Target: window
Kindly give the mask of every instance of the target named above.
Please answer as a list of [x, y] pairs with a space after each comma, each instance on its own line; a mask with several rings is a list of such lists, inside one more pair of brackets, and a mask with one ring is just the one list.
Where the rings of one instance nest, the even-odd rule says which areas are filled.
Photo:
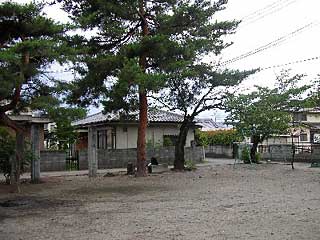
[[305, 142], [309, 140], [308, 139], [307, 133], [301, 133], [300, 136], [300, 140], [301, 142]]
[[97, 145], [98, 149], [115, 149], [116, 147], [116, 135], [114, 129], [108, 129], [106, 130], [98, 130], [97, 133]]
[[301, 117], [301, 121], [307, 121], [307, 114], [306, 113], [302, 113], [300, 119]]
[[294, 113], [293, 115], [293, 119], [295, 122], [306, 121], [307, 121], [307, 114], [305, 113]]

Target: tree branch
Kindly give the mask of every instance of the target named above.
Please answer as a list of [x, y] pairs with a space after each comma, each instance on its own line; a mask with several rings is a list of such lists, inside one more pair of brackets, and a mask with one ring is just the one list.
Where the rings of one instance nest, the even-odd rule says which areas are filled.
[[15, 108], [20, 99], [21, 91], [21, 85], [19, 85], [19, 86], [15, 88], [14, 95], [13, 93], [12, 99], [10, 103], [0, 107], [0, 112], [3, 113], [4, 113]]
[[212, 85], [211, 86], [207, 92], [207, 93], [203, 95], [203, 96], [199, 101], [195, 108], [194, 109], [193, 113], [190, 115], [194, 117], [198, 115], [197, 114], [199, 108], [203, 102], [212, 91], [215, 87], [216, 86]]
[[[21, 79], [23, 79], [22, 83], [18, 83], [15, 88], [14, 94], [13, 94], [11, 102], [8, 104], [0, 107], [0, 113], [4, 113], [15, 108], [19, 101], [21, 96], [21, 91], [23, 82], [26, 80], [25, 76], [22, 69], [20, 69], [20, 73]], [[24, 67], [30, 64], [30, 54], [29, 52], [25, 52], [22, 57], [22, 66]]]
[[173, 111], [178, 109], [174, 107], [173, 108], [169, 105], [165, 103], [165, 102], [160, 99], [162, 98], [155, 97], [151, 95], [148, 95], [150, 96], [146, 96], [153, 99], [157, 101], [165, 107], [169, 109], [169, 111]]

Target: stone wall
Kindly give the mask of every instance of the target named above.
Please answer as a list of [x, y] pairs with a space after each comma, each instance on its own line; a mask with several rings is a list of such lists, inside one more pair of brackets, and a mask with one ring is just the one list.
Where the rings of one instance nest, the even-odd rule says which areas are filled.
[[[107, 150], [99, 149], [97, 153], [98, 157], [98, 165], [99, 169], [110, 168], [125, 168], [128, 162], [136, 163], [136, 149], [127, 149]], [[40, 156], [41, 160], [40, 163], [41, 171], [66, 171], [66, 156], [67, 156], [65, 151], [51, 151], [47, 150], [45, 151], [41, 151]], [[159, 163], [173, 164], [174, 156], [174, 147], [162, 147], [160, 148], [153, 148], [147, 149], [147, 161], [150, 161], [151, 157], [155, 157]], [[185, 148], [185, 160], [191, 160], [195, 162], [200, 162], [204, 160], [204, 154], [203, 147], [195, 147], [191, 148]], [[84, 170], [88, 169], [88, 158], [86, 149], [79, 152], [79, 169]]]
[[[293, 154], [292, 145], [290, 144], [278, 144], [280, 145], [275, 145], [259, 146], [259, 151], [261, 154], [262, 159], [266, 160], [277, 161], [291, 161]], [[318, 145], [312, 144], [314, 145], [304, 146], [296, 146], [295, 149], [294, 161], [297, 162], [309, 162], [320, 161], [320, 146]]]
[[211, 145], [205, 147], [205, 156], [209, 158], [233, 158], [233, 149], [232, 145]]
[[[107, 150], [99, 149], [97, 154], [98, 154], [98, 169], [111, 168], [125, 168], [128, 162], [135, 163], [137, 154], [136, 149], [127, 149]], [[163, 147], [159, 148], [153, 148], [147, 149], [147, 161], [150, 163], [151, 157], [155, 157], [159, 163], [166, 163], [172, 165], [174, 158], [174, 147]], [[203, 147], [191, 147], [189, 148], [185, 148], [185, 160], [191, 160], [195, 162], [200, 162], [204, 160], [204, 154]], [[87, 150], [79, 151], [79, 166], [80, 170], [88, 169]]]
[[40, 152], [40, 169], [42, 172], [45, 171], [65, 171], [66, 169], [66, 151], [59, 151], [45, 150]]

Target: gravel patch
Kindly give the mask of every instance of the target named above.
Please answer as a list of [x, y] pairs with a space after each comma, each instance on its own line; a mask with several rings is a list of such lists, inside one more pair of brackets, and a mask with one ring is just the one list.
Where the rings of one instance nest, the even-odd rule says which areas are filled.
[[244, 165], [204, 164], [195, 171], [189, 172], [171, 172], [149, 176], [145, 178], [137, 178], [120, 174], [113, 177], [99, 177], [91, 180], [86, 176], [68, 176], [36, 185], [26, 184], [21, 186], [22, 194], [5, 194], [0, 191], [0, 239], [75, 239], [79, 240], [86, 239], [100, 240], [105, 239], [131, 239], [230, 239], [320, 239], [320, 169], [312, 169], [303, 164], [297, 165], [295, 170], [291, 170], [290, 166], [277, 164]]

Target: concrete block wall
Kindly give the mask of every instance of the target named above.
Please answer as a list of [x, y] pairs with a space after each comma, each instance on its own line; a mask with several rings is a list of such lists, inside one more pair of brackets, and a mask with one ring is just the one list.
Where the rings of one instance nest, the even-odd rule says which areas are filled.
[[100, 169], [115, 168], [123, 168], [127, 167], [127, 163], [130, 162], [135, 163], [137, 154], [136, 149], [129, 149], [107, 150], [99, 149], [98, 152], [98, 168]]
[[[124, 149], [108, 150], [98, 149], [98, 169], [111, 168], [125, 168], [128, 162], [131, 162], [135, 164], [136, 160], [137, 153], [136, 149]], [[174, 158], [174, 147], [163, 147], [159, 148], [153, 148], [147, 149], [147, 162], [150, 162], [151, 157], [155, 157], [159, 163], [166, 163], [172, 165]], [[188, 148], [185, 148], [185, 160], [191, 160], [195, 162], [200, 162], [204, 160], [204, 154], [203, 147], [192, 147]], [[79, 166], [80, 170], [88, 169], [87, 150], [79, 151]]]
[[43, 171], [65, 171], [66, 169], [66, 151], [53, 151], [45, 150], [40, 152], [40, 170]]
[[185, 148], [185, 160], [189, 160], [193, 161], [197, 163], [203, 162], [205, 159], [205, 152], [204, 147], [200, 146], [196, 147], [193, 147]]
[[[127, 149], [107, 150], [99, 149], [97, 155], [98, 153], [98, 165], [99, 169], [110, 168], [125, 168], [128, 162], [136, 163], [137, 149]], [[65, 151], [51, 151], [47, 150], [45, 151], [41, 151], [40, 156], [40, 165], [41, 171], [66, 171], [66, 156], [67, 156]], [[160, 148], [151, 148], [147, 149], [147, 160], [149, 163], [152, 157], [156, 157], [159, 163], [173, 164], [175, 147], [162, 147]], [[185, 160], [191, 160], [195, 162], [200, 162], [204, 160], [204, 151], [203, 147], [189, 147], [185, 149]], [[84, 170], [88, 169], [88, 156], [86, 150], [79, 151], [79, 169]]]
[[[151, 158], [154, 157], [156, 158], [159, 163], [164, 163], [172, 165], [174, 160], [175, 148], [176, 147], [171, 146], [169, 147], [153, 148], [147, 149], [147, 161], [150, 162]], [[187, 155], [185, 151], [185, 159], [188, 159], [186, 155]], [[188, 149], [187, 147], [186, 149]]]
[[318, 145], [313, 145], [312, 150], [312, 156], [311, 161], [314, 162], [320, 162], [320, 145], [316, 144]]
[[262, 159], [276, 161], [291, 161], [292, 155], [292, 145], [284, 144], [280, 144], [278, 145], [269, 145], [266, 152], [261, 153], [261, 155]]
[[[266, 160], [279, 161], [291, 161], [293, 153], [292, 146], [291, 144], [281, 144], [277, 145], [268, 145], [267, 147], [267, 151], [261, 153], [262, 159]], [[294, 161], [297, 162], [307, 162], [320, 161], [320, 146], [318, 145], [310, 145], [309, 147], [299, 148], [298, 146], [295, 152]]]
[[206, 157], [213, 158], [233, 158], [233, 149], [232, 145], [212, 145], [210, 146], [206, 146], [205, 149], [205, 153]]
[[82, 150], [80, 151], [79, 152], [79, 170], [84, 170], [88, 169], [88, 154], [87, 150]]

